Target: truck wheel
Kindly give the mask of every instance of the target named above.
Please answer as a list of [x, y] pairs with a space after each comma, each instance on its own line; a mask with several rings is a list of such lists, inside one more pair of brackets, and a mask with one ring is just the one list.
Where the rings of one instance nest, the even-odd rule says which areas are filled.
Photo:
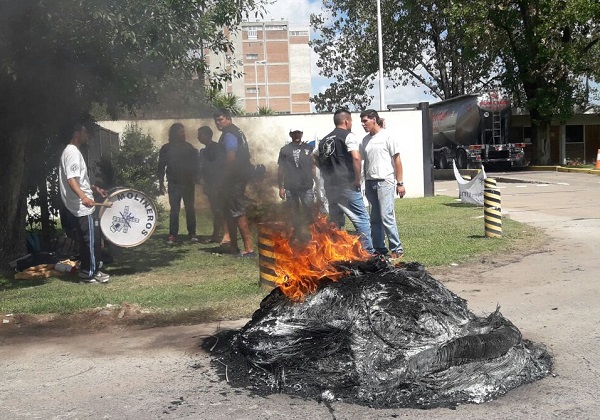
[[437, 165], [438, 169], [448, 169], [448, 163], [445, 154], [441, 153], [438, 156], [437, 161]]
[[455, 157], [457, 169], [466, 169], [468, 164], [466, 151], [463, 149], [458, 149], [456, 152], [456, 157]]

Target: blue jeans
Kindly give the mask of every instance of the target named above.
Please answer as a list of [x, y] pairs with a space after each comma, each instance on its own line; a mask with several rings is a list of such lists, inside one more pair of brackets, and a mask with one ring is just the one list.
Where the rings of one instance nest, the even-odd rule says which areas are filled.
[[287, 206], [289, 206], [294, 213], [298, 214], [302, 208], [305, 213], [309, 214], [313, 213], [315, 197], [313, 189], [312, 188], [307, 190], [285, 190], [286, 197], [285, 202]]
[[314, 200], [315, 196], [312, 188], [307, 190], [285, 190], [285, 204], [288, 211], [287, 217], [291, 218], [291, 223], [294, 228], [296, 239], [310, 239], [309, 225], [314, 221], [314, 216], [316, 212], [316, 207]]
[[391, 252], [403, 253], [403, 248], [399, 238], [398, 229], [395, 214], [395, 197], [396, 189], [394, 184], [384, 180], [367, 180], [365, 193], [370, 205], [370, 218], [372, 238], [375, 251], [381, 254], [386, 254], [388, 250], [385, 245], [385, 234], [388, 238], [389, 248]]
[[187, 229], [190, 236], [196, 236], [196, 219], [194, 206], [195, 194], [195, 184], [189, 184], [185, 185], [181, 184], [173, 184], [169, 183], [168, 188], [168, 192], [170, 208], [170, 217], [169, 234], [177, 237], [179, 229], [179, 217], [181, 206], [181, 201], [183, 198], [186, 216]]
[[359, 236], [364, 249], [369, 253], [374, 253], [371, 237], [371, 231], [368, 213], [364, 204], [363, 197], [361, 191], [348, 187], [329, 186], [327, 189], [327, 197], [329, 205], [329, 219], [341, 229], [345, 226], [345, 216], [348, 217], [354, 226]]

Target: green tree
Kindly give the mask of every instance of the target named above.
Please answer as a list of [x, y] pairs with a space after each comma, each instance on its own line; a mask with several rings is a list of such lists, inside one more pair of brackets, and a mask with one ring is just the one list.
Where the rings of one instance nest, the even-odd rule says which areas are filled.
[[158, 188], [156, 176], [156, 169], [158, 165], [158, 150], [152, 137], [148, 134], [143, 132], [139, 126], [134, 124], [126, 127], [121, 136], [119, 150], [114, 151], [111, 158], [104, 158], [100, 165], [100, 177], [110, 188], [123, 187], [139, 190], [152, 199], [156, 199], [158, 192]]
[[[470, 37], [466, 30], [464, 20], [454, 18], [450, 13], [452, 0], [381, 0], [384, 71], [385, 77], [396, 86], [422, 86], [425, 92], [446, 99], [475, 91], [494, 84], [494, 58], [488, 55], [484, 40]], [[376, 2], [353, 0], [323, 0], [324, 13], [311, 16], [311, 25], [318, 35], [311, 43], [319, 57], [317, 64], [323, 76], [335, 79], [330, 87], [311, 99], [318, 111], [331, 110], [337, 107], [364, 108], [372, 99], [367, 93], [378, 76], [377, 27]]]
[[[231, 76], [224, 73], [215, 74], [208, 71], [204, 54], [206, 50], [225, 52], [232, 48], [223, 28], [236, 26], [252, 9], [261, 12], [264, 0], [131, 0], [0, 0], [0, 143], [3, 149], [0, 159], [0, 261], [6, 261], [24, 250], [24, 241], [27, 188], [27, 173], [35, 172], [45, 159], [39, 156], [41, 149], [67, 139], [61, 127], [69, 126], [71, 121], [87, 116], [92, 106], [98, 103], [110, 116], [116, 117], [122, 109], [132, 109], [155, 100], [157, 85], [168, 76], [178, 72], [190, 80], [195, 76], [216, 86]], [[42, 189], [44, 182], [38, 180], [36, 185]]]
[[600, 67], [598, 63], [600, 42], [600, 3], [596, 0], [523, 0], [519, 1], [497, 0], [475, 0], [454, 5], [454, 15], [470, 23], [469, 32], [471, 36], [488, 40], [492, 55], [498, 57], [502, 67], [501, 78], [502, 84], [513, 94], [516, 105], [526, 107], [531, 117], [534, 150], [533, 163], [546, 164], [550, 163], [549, 125], [554, 117], [564, 120], [570, 116], [577, 107], [587, 108], [590, 93], [584, 82], [588, 78], [600, 81]]

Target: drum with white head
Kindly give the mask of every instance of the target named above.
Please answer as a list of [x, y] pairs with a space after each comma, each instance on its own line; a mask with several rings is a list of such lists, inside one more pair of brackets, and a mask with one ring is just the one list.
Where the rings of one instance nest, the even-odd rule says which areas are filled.
[[105, 200], [103, 205], [100, 210], [99, 217], [101, 230], [105, 238], [115, 245], [122, 247], [134, 247], [139, 245], [148, 239], [154, 231], [157, 223], [157, 213], [155, 204], [151, 199], [141, 192], [131, 189], [117, 189], [110, 193]]

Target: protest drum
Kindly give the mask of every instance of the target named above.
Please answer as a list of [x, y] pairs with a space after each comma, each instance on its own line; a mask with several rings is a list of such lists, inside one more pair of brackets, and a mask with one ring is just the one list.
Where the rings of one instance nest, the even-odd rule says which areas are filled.
[[105, 238], [115, 245], [122, 247], [134, 247], [139, 245], [148, 239], [154, 231], [157, 223], [157, 216], [156, 207], [152, 200], [141, 192], [131, 189], [117, 189], [109, 194], [100, 209], [99, 217], [101, 230]]

